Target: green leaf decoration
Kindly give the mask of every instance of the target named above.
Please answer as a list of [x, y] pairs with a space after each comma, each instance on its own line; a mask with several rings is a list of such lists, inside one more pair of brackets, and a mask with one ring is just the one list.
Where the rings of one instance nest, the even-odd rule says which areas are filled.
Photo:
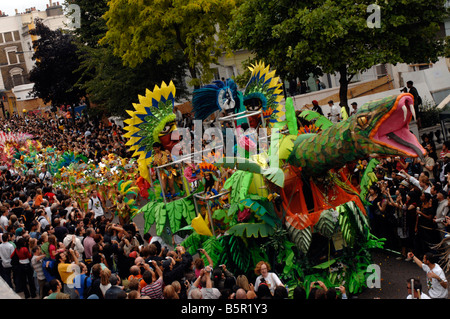
[[286, 223], [287, 230], [290, 238], [292, 242], [296, 245], [299, 250], [305, 254], [307, 253], [311, 244], [312, 239], [312, 235], [311, 228], [307, 227], [303, 229], [297, 229], [288, 223]]
[[344, 241], [351, 247], [353, 246], [353, 242], [354, 242], [356, 234], [355, 230], [352, 226], [348, 211], [344, 205], [339, 205], [336, 209], [339, 213], [338, 221], [342, 234]]
[[165, 203], [161, 202], [160, 202], [152, 208], [155, 210], [156, 232], [159, 237], [163, 233], [166, 222], [167, 216], [167, 212]]
[[173, 232], [177, 231], [180, 228], [183, 211], [184, 207], [183, 203], [183, 199], [177, 199], [179, 200], [172, 201], [167, 203], [166, 206], [167, 216], [169, 219], [169, 223], [170, 227]]
[[[223, 247], [221, 243], [218, 239], [214, 237], [209, 237], [204, 243], [203, 241], [202, 247], [212, 259], [214, 266], [218, 266], [220, 261], [223, 250]], [[202, 257], [204, 260], [206, 266], [208, 262], [205, 256], [203, 254]]]
[[264, 176], [266, 178], [277, 186], [282, 187], [284, 186], [284, 176], [285, 178], [284, 172], [281, 168], [277, 167], [271, 167], [269, 168], [264, 170], [262, 173]]
[[332, 122], [324, 116], [317, 112], [310, 110], [305, 110], [301, 112], [299, 116], [304, 118], [309, 121], [314, 121], [315, 119], [315, 126], [316, 126], [323, 130], [333, 125], [333, 122]]
[[199, 235], [198, 233], [194, 232], [191, 235], [183, 241], [180, 245], [186, 248], [187, 251], [192, 255], [196, 254], [198, 249], [202, 247], [204, 240], [205, 242], [208, 237], [207, 236]]
[[265, 223], [240, 223], [233, 226], [228, 230], [228, 234], [246, 238], [254, 237], [255, 238], [263, 237], [267, 237], [273, 234], [273, 228], [269, 225]]
[[224, 189], [231, 189], [230, 198], [230, 203], [236, 203], [243, 199], [245, 199], [248, 193], [248, 190], [252, 181], [253, 173], [249, 172], [238, 170], [229, 178], [228, 178], [224, 185]]
[[252, 263], [253, 254], [250, 254], [249, 251], [256, 251], [253, 247], [249, 247], [246, 242], [241, 237], [229, 235], [226, 235], [219, 238], [218, 239], [222, 245], [223, 249], [223, 255], [220, 263], [224, 263], [231, 272], [232, 269], [234, 273], [239, 273], [237, 272], [246, 273], [249, 271], [251, 266], [255, 266]]
[[333, 264], [336, 262], [336, 259], [332, 259], [328, 261], [320, 264], [313, 267], [315, 269], [327, 269]]
[[144, 232], [148, 232], [155, 221], [155, 217], [153, 207], [153, 206], [159, 203], [155, 201], [151, 201], [153, 202], [149, 202], [145, 205], [139, 210], [139, 213], [143, 213], [144, 221], [145, 221], [144, 228]]
[[181, 222], [183, 217], [187, 224], [191, 223], [192, 219], [196, 217], [195, 205], [190, 197], [189, 197], [171, 201], [166, 204], [161, 201], [156, 201], [150, 202], [143, 206], [137, 213], [143, 213], [145, 222], [144, 231], [148, 232], [153, 224], [157, 222], [156, 229], [158, 235], [162, 233], [167, 219], [172, 233], [178, 231], [181, 226]]
[[337, 219], [336, 217], [338, 213], [333, 209], [328, 209], [330, 210], [324, 210], [321, 214], [319, 219], [316, 225], [315, 226], [315, 230], [321, 234], [322, 235], [330, 239], [332, 238], [336, 231]]
[[285, 113], [287, 124], [287, 128], [288, 126], [289, 133], [294, 135], [298, 134], [298, 127], [296, 115], [292, 97], [288, 97], [286, 100], [285, 105]]
[[[273, 209], [269, 210], [265, 207], [273, 204], [264, 198], [260, 198], [259, 200], [255, 200], [251, 198], [247, 198], [240, 201], [246, 208], [250, 208], [254, 213], [266, 223], [272, 227], [275, 227], [276, 225], [281, 223], [274, 210]], [[251, 197], [255, 198], [254, 196]]]

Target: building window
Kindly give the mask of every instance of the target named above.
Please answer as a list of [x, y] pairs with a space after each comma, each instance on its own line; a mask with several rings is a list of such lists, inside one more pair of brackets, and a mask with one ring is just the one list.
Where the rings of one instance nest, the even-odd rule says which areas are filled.
[[12, 32], [5, 32], [4, 34], [5, 42], [13, 42], [13, 36]]
[[7, 57], [8, 64], [15, 64], [19, 63], [19, 60], [17, 56], [17, 47], [8, 47], [4, 49]]
[[12, 68], [14, 69], [10, 70], [10, 75], [12, 79], [13, 85], [14, 87], [17, 86], [25, 84], [23, 76], [23, 69], [19, 68]]

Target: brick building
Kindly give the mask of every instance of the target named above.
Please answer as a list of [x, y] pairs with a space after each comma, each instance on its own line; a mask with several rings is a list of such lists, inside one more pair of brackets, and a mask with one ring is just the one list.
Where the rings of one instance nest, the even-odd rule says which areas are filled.
[[0, 11], [0, 116], [4, 118], [6, 111], [10, 114], [16, 113], [20, 115], [26, 112], [41, 110], [45, 110], [48, 106], [40, 99], [35, 98], [30, 94], [34, 84], [29, 81], [29, 74], [34, 65], [32, 58], [34, 52], [32, 45], [34, 37], [29, 34], [29, 31], [34, 28], [34, 22], [36, 18], [42, 19], [44, 23], [52, 29], [62, 28], [66, 19], [61, 6], [58, 2], [54, 3], [50, 0], [45, 11], [36, 10], [36, 8], [31, 8], [22, 13], [16, 12], [15, 16], [8, 16]]

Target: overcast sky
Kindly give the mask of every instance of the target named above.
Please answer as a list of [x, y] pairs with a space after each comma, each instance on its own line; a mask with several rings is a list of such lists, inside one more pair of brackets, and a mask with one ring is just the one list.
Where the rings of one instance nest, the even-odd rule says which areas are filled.
[[[38, 10], [44, 11], [46, 9], [46, 5], [49, 4], [49, 0], [0, 0], [0, 10], [10, 16], [16, 15], [15, 14], [15, 9], [18, 9], [19, 13], [23, 12], [28, 8], [34, 7]], [[61, 5], [63, 4], [64, 0], [51, 0], [55, 3], [59, 1]]]

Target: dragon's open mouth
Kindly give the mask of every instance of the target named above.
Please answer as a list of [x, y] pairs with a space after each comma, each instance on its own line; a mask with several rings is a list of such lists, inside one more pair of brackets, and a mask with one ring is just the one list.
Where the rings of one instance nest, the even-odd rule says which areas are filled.
[[375, 127], [370, 136], [374, 142], [398, 151], [400, 155], [411, 157], [415, 157], [419, 156], [423, 159], [425, 151], [418, 141], [416, 137], [409, 129], [409, 124], [411, 117], [415, 115], [413, 99], [412, 95], [408, 94], [402, 94], [397, 99], [393, 108], [381, 118], [377, 127]]

